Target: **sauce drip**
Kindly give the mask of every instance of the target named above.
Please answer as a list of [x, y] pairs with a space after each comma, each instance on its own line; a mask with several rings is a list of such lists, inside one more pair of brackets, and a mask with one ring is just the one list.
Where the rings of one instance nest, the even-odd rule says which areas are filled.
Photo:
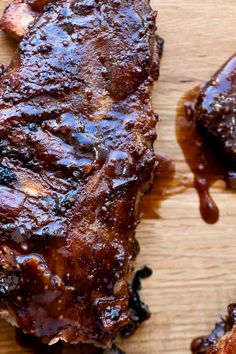
[[213, 224], [217, 222], [219, 218], [219, 210], [210, 193], [210, 188], [217, 180], [224, 180], [229, 187], [233, 187], [234, 182], [234, 178], [231, 178], [225, 165], [219, 161], [218, 156], [208, 144], [198, 131], [196, 124], [194, 107], [198, 96], [200, 92], [200, 87], [197, 86], [186, 94], [180, 101], [177, 109], [176, 132], [178, 142], [183, 152], [186, 161], [194, 175], [194, 186], [198, 193], [200, 202], [200, 209], [201, 215], [204, 221], [210, 224]]
[[204, 337], [199, 337], [195, 339], [191, 342], [191, 344], [190, 349], [193, 354], [201, 353], [202, 348], [204, 344]]

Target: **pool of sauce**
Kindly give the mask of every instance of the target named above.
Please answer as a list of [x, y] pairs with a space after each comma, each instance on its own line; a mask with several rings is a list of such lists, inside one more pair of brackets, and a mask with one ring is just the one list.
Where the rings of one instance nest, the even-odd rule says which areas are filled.
[[196, 126], [194, 105], [200, 92], [200, 87], [198, 86], [185, 94], [178, 104], [176, 124], [176, 133], [178, 142], [183, 152], [186, 161], [194, 175], [194, 179], [193, 184], [199, 195], [200, 207], [200, 212], [203, 219], [206, 223], [213, 224], [217, 222], [219, 218], [219, 210], [210, 193], [210, 187], [216, 182], [220, 180], [225, 181], [228, 187], [234, 189], [234, 176], [230, 176], [227, 169], [220, 160], [213, 150], [207, 143], [206, 139], [203, 139]]

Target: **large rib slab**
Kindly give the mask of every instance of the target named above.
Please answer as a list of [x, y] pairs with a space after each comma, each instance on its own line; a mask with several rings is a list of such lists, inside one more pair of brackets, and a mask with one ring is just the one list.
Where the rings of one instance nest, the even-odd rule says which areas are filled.
[[104, 346], [109, 345], [119, 330], [132, 322], [132, 312], [129, 308], [132, 292], [129, 283], [133, 262], [138, 250], [134, 232], [137, 224], [140, 198], [149, 187], [157, 164], [153, 148], [156, 119], [151, 106], [150, 91], [153, 80], [158, 74], [159, 59], [155, 36], [155, 14], [150, 8], [148, 1], [116, 0], [108, 1], [74, 0], [49, 3], [24, 37], [11, 64], [1, 75], [0, 82], [0, 227], [1, 234], [0, 253], [0, 305], [3, 316], [26, 332], [31, 333], [47, 342], [53, 343], [60, 339], [73, 343], [81, 342]]

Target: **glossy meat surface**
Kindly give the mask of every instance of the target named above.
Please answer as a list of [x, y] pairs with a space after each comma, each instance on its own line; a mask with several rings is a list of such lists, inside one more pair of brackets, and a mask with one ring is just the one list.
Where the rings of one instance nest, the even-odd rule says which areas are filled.
[[106, 347], [123, 327], [132, 324], [132, 312], [129, 308], [132, 296], [130, 281], [132, 265], [138, 250], [134, 234], [138, 221], [139, 204], [143, 193], [149, 188], [157, 164], [152, 145], [156, 137], [155, 127], [157, 119], [153, 112], [150, 96], [153, 78], [157, 78], [159, 65], [158, 48], [155, 38], [155, 14], [151, 9], [148, 1], [118, 0], [106, 1], [84, 0], [60, 1], [48, 4], [24, 37], [10, 66], [2, 72], [0, 79], [0, 228], [1, 235], [0, 252], [0, 304], [2, 316], [25, 331], [43, 339], [47, 343], [53, 343], [60, 339], [73, 343], [84, 342]]
[[200, 96], [196, 105], [196, 120], [199, 128], [218, 152], [222, 155], [222, 159], [229, 165], [229, 167], [235, 171], [236, 167], [236, 56], [233, 56], [206, 84], [202, 89]]
[[207, 337], [200, 337], [192, 342], [191, 349], [193, 354], [236, 354], [236, 304], [234, 303], [228, 306], [228, 313], [226, 317], [222, 319], [222, 322], [216, 323], [214, 331]]

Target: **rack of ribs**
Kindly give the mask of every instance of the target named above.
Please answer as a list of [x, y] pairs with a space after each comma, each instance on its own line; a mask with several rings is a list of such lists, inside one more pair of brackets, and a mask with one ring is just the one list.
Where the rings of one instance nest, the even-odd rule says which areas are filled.
[[136, 320], [131, 304], [133, 300], [133, 290], [131, 284], [135, 258], [138, 252], [138, 244], [135, 238], [135, 229], [139, 221], [139, 207], [142, 196], [150, 187], [158, 163], [153, 148], [157, 118], [151, 105], [151, 91], [153, 80], [158, 77], [160, 48], [156, 40], [156, 13], [150, 9], [149, 0], [101, 0], [60, 0], [47, 3], [28, 28], [9, 67], [2, 69], [0, 80], [0, 274], [0, 309], [2, 317], [25, 332], [33, 335], [50, 344], [63, 340], [70, 343], [88, 343], [103, 347], [110, 347], [117, 333], [128, 327]]

